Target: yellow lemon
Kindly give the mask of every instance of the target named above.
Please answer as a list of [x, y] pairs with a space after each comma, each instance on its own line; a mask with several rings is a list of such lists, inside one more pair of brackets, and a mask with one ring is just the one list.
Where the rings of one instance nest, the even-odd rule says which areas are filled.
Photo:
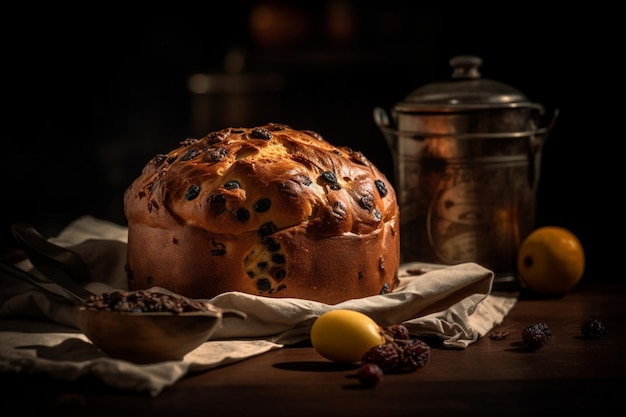
[[352, 363], [360, 361], [363, 356], [369, 349], [386, 341], [382, 327], [364, 313], [350, 310], [339, 309], [325, 312], [316, 319], [312, 326], [310, 333], [311, 343], [318, 353], [331, 361]]
[[523, 284], [530, 290], [538, 294], [554, 296], [562, 295], [571, 290], [582, 278], [585, 265], [585, 255], [581, 242], [574, 233], [562, 227], [554, 226], [544, 226], [535, 230], [524, 239], [518, 252], [517, 263], [518, 276]]

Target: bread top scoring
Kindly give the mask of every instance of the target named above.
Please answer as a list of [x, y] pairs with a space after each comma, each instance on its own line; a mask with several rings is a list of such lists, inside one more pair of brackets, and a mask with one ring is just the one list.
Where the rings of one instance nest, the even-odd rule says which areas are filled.
[[126, 191], [124, 199], [125, 214], [128, 221], [166, 229], [173, 223], [195, 225], [213, 233], [235, 235], [255, 231], [264, 235], [299, 225], [306, 227], [308, 232], [320, 236], [335, 236], [348, 233], [365, 234], [374, 232], [399, 215], [394, 190], [384, 175], [360, 153], [345, 147], [335, 147], [313, 131], [295, 130], [284, 124], [272, 123], [267, 125], [253, 128], [228, 128], [211, 133], [200, 139], [187, 139], [169, 153], [157, 155], [146, 165], [141, 174]]

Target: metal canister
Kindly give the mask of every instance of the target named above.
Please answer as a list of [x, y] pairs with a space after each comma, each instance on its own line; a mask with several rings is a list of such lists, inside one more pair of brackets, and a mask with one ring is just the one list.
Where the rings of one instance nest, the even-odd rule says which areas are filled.
[[476, 262], [494, 271], [497, 277], [514, 277], [517, 252], [522, 240], [535, 228], [537, 189], [540, 173], [542, 147], [556, 119], [557, 110], [547, 125], [543, 127], [546, 112], [542, 104], [529, 101], [520, 91], [504, 83], [482, 78], [479, 70], [483, 59], [475, 56], [458, 56], [451, 59], [452, 79], [431, 83], [416, 89], [393, 107], [390, 117], [383, 108], [374, 108], [374, 118], [390, 148], [394, 164], [394, 178], [401, 215], [401, 262], [422, 262], [452, 265], [467, 262]]

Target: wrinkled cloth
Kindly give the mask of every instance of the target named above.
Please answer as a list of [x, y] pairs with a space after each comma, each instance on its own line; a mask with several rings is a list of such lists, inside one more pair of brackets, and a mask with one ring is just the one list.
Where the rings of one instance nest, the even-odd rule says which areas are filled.
[[[106, 384], [119, 388], [157, 395], [166, 387], [183, 378], [188, 372], [205, 370], [239, 361], [296, 343], [307, 341], [312, 324], [322, 313], [335, 309], [348, 309], [363, 312], [383, 326], [401, 323], [407, 327], [413, 337], [433, 337], [439, 339], [445, 348], [465, 349], [500, 323], [517, 301], [516, 294], [492, 294], [494, 273], [474, 262], [450, 266], [414, 263], [402, 265], [399, 271], [400, 285], [391, 293], [346, 301], [333, 305], [303, 299], [262, 297], [238, 292], [226, 292], [207, 301], [222, 309], [233, 309], [246, 313], [246, 319], [225, 316], [209, 340], [185, 356], [183, 360], [141, 365], [111, 358], [92, 345], [87, 337], [78, 330], [74, 321], [73, 306], [32, 286], [5, 275], [0, 275], [0, 372], [27, 373], [41, 372], [64, 380], [75, 380], [87, 374], [94, 375]], [[83, 216], [71, 223], [57, 236], [48, 240], [59, 245], [71, 248], [82, 256], [88, 265], [91, 275], [84, 287], [95, 293], [127, 288], [125, 267], [127, 227], [89, 216]], [[16, 266], [37, 275], [38, 271], [26, 260]], [[424, 269], [423, 273], [414, 276], [411, 270]]]

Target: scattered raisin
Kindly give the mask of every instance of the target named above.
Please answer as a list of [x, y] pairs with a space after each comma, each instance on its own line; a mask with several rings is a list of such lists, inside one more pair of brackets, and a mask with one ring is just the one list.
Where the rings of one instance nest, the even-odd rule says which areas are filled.
[[230, 134], [230, 132], [220, 131], [218, 132], [212, 132], [207, 135], [207, 143], [212, 144], [226, 140]]
[[546, 323], [540, 322], [538, 323], [536, 323], [535, 326], [539, 328], [542, 332], [543, 331], [546, 336], [548, 340], [552, 337], [552, 333], [549, 327]]
[[220, 214], [226, 211], [226, 199], [224, 195], [220, 194], [213, 194], [208, 198], [208, 202], [211, 208], [214, 210], [216, 214]]
[[372, 363], [365, 363], [359, 368], [357, 372], [357, 376], [362, 385], [369, 387], [373, 387], [382, 381], [384, 374], [383, 370], [376, 364]]
[[368, 211], [372, 209], [374, 205], [374, 200], [373, 196], [369, 195], [368, 195], [361, 197], [358, 202], [360, 207]]
[[251, 138], [267, 140], [269, 140], [273, 137], [270, 131], [264, 128], [255, 128], [251, 131], [250, 136]]
[[335, 201], [332, 205], [332, 211], [335, 216], [339, 219], [345, 219], [347, 216], [347, 209], [344, 203], [340, 201]]
[[212, 240], [212, 248], [210, 252], [212, 256], [222, 256], [226, 255], [226, 245], [222, 243]]
[[401, 361], [400, 351], [394, 343], [384, 343], [370, 348], [363, 356], [361, 360], [361, 364], [372, 363], [377, 365], [385, 372], [389, 372], [398, 368]]
[[374, 347], [367, 351], [362, 358], [361, 363], [375, 363], [382, 369], [385, 374], [390, 373], [412, 372], [426, 365], [430, 358], [430, 346], [421, 340], [417, 339], [397, 339], [392, 342], [388, 342]]
[[384, 328], [385, 334], [390, 336], [394, 340], [406, 340], [410, 339], [410, 334], [408, 330], [405, 325], [399, 324], [393, 324], [395, 325], [388, 326]]
[[407, 372], [416, 370], [426, 365], [430, 358], [430, 346], [421, 340], [417, 339], [411, 339], [404, 341], [404, 340], [395, 342], [397, 345], [402, 346], [402, 358], [400, 371]]
[[192, 159], [196, 157], [197, 155], [201, 153], [201, 151], [197, 149], [193, 148], [191, 149], [190, 149], [181, 157], [181, 161], [187, 161]]
[[238, 221], [246, 221], [250, 218], [250, 214], [248, 210], [244, 208], [239, 208], [235, 213], [235, 217], [236, 217]]
[[376, 181], [375, 179], [375, 184], [381, 197], [385, 197], [388, 193], [388, 190], [386, 186], [382, 180], [377, 179]]
[[179, 143], [181, 144], [179, 145], [185, 146], [189, 146], [194, 144], [198, 142], [199, 140], [200, 139], [192, 138], [187, 138]]
[[227, 182], [226, 182], [223, 187], [226, 189], [236, 189], [241, 188], [241, 186], [239, 182], [235, 180], [231, 180]]
[[205, 155], [205, 159], [207, 159], [212, 162], [218, 162], [222, 160], [228, 153], [228, 149], [221, 147], [217, 148], [210, 148], [206, 154]]
[[184, 198], [188, 201], [195, 199], [199, 195], [200, 191], [200, 186], [194, 184], [189, 187]]
[[337, 179], [336, 175], [331, 171], [324, 171], [323, 173], [322, 171], [321, 177], [326, 181], [332, 184], [336, 184], [338, 180]]
[[268, 236], [276, 232], [277, 228], [275, 224], [271, 222], [267, 222], [260, 226], [259, 231], [258, 229], [258, 234], [263, 237]]
[[604, 323], [597, 319], [590, 319], [583, 323], [581, 328], [581, 332], [585, 338], [594, 339], [601, 338], [604, 334], [606, 330]]
[[262, 293], [271, 290], [271, 283], [269, 279], [265, 278], [262, 278], [257, 280], [257, 287], [258, 291]]
[[270, 269], [270, 275], [278, 282], [282, 281], [286, 276], [286, 272], [284, 268], [274, 267]]
[[262, 238], [262, 243], [264, 243], [267, 247], [268, 251], [273, 252], [280, 250], [281, 246], [279, 242], [273, 239], [267, 237], [263, 237], [265, 238]]
[[286, 259], [285, 256], [279, 253], [273, 253], [271, 258], [272, 262], [279, 264], [284, 264], [286, 263]]
[[167, 155], [162, 154], [158, 154], [153, 158], [152, 162], [157, 168], [164, 163], [167, 158]]
[[254, 203], [253, 208], [254, 211], [259, 213], [268, 211], [270, 209], [271, 205], [271, 200], [267, 198], [263, 198]]
[[537, 324], [527, 326], [527, 327], [523, 329], [521, 334], [522, 338], [523, 346], [528, 349], [532, 350], [536, 350], [541, 348], [547, 343], [550, 338], [542, 328]]

